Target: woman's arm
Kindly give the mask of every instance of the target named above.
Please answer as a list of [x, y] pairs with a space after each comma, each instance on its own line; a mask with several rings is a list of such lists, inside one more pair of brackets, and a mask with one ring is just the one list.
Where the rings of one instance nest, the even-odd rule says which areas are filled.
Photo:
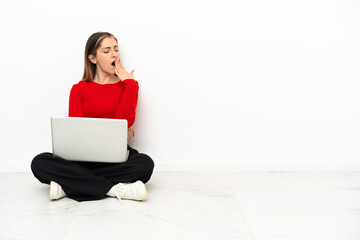
[[135, 121], [136, 110], [138, 95], [138, 88], [139, 90], [138, 82], [134, 80], [134, 70], [131, 71], [130, 74], [124, 68], [119, 59], [116, 59], [115, 64], [116, 68], [115, 69], [116, 74], [122, 82], [124, 87], [116, 113], [114, 118], [119, 119], [127, 119], [128, 123], [129, 130]]
[[138, 88], [139, 90], [138, 82], [133, 79], [126, 79], [123, 81], [124, 87], [124, 89], [122, 93], [119, 105], [118, 105], [116, 113], [114, 118], [119, 119], [127, 119], [128, 123], [128, 129], [132, 126], [135, 121], [136, 109], [138, 97]]
[[69, 117], [84, 117], [84, 110], [83, 105], [84, 107], [83, 100], [83, 95], [79, 87], [75, 84], [74, 84], [70, 92], [69, 101]]

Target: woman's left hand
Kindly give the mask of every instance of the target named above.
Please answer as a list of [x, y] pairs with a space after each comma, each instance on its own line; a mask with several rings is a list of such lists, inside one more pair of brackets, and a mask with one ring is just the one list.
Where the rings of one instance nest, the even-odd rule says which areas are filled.
[[115, 62], [115, 70], [116, 74], [121, 81], [122, 81], [126, 79], [134, 79], [134, 74], [133, 76], [134, 70], [131, 71], [130, 74], [125, 70], [119, 59], [118, 58]]
[[129, 128], [128, 129], [128, 139], [132, 138], [132, 136], [133, 138], [135, 134], [135, 130], [131, 127]]

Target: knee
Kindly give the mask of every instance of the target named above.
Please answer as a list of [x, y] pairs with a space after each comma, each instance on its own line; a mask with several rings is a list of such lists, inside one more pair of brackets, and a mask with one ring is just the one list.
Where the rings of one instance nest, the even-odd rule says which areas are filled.
[[154, 163], [152, 159], [147, 155], [145, 154], [141, 154], [142, 166], [142, 177], [140, 178], [143, 183], [144, 183], [148, 182], [152, 175], [154, 167]]
[[142, 164], [144, 168], [144, 170], [148, 173], [152, 173], [154, 168], [154, 162], [149, 156], [145, 154], [141, 154], [142, 160]]
[[51, 159], [53, 155], [51, 153], [45, 152], [40, 154], [39, 154], [33, 158], [33, 159], [31, 163], [31, 169], [33, 173], [34, 173], [38, 172], [41, 167], [41, 166], [45, 165], [42, 163], [45, 161], [49, 161], [50, 157]]

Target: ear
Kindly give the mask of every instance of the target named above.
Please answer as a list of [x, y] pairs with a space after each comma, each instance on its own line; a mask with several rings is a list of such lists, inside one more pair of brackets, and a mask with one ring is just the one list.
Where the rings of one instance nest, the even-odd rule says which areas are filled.
[[95, 58], [91, 53], [88, 57], [90, 61], [94, 64], [98, 63], [97, 62], [96, 58]]

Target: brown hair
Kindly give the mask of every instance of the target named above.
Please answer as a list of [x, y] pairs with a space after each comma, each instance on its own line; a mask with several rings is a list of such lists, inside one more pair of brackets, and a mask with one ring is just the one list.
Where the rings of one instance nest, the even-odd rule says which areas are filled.
[[94, 64], [90, 61], [88, 56], [91, 55], [96, 56], [97, 49], [99, 48], [104, 38], [109, 37], [114, 37], [116, 41], [118, 41], [117, 40], [113, 34], [106, 32], [97, 32], [93, 34], [92, 34], [87, 41], [85, 49], [84, 67], [84, 71], [82, 79], [84, 81], [92, 81], [94, 78], [96, 71], [96, 64]]

